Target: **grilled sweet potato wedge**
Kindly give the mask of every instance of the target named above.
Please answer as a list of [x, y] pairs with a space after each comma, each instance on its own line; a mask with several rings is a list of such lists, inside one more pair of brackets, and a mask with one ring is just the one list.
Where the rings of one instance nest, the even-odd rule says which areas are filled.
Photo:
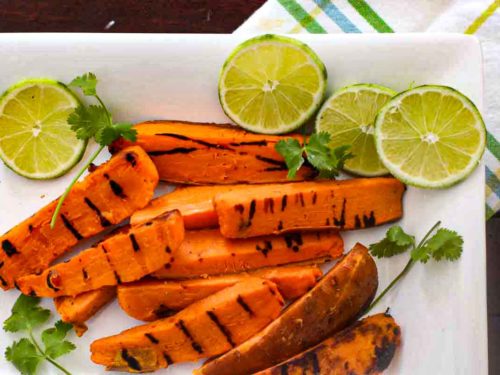
[[275, 320], [262, 331], [247, 341], [218, 358], [208, 362], [195, 373], [199, 375], [245, 375], [266, 369], [290, 358], [313, 346], [352, 323], [369, 304], [374, 297], [378, 284], [377, 271], [375, 263], [364, 246], [358, 244], [329, 271], [312, 290], [290, 305], [279, 318]]
[[143, 280], [118, 286], [117, 291], [119, 304], [128, 315], [138, 320], [151, 321], [173, 315], [178, 311], [201, 299], [253, 276], [273, 281], [277, 286], [284, 299], [295, 299], [304, 294], [314, 286], [322, 274], [321, 269], [316, 266], [285, 266], [283, 267], [274, 267], [251, 272], [218, 276], [202, 279], [195, 279], [179, 281], [173, 280], [169, 281], [159, 280]]
[[74, 297], [66, 296], [58, 297], [53, 300], [57, 311], [64, 322], [71, 323], [77, 335], [81, 336], [88, 330], [85, 322], [93, 316], [116, 296], [116, 286], [108, 286], [82, 293]]
[[366, 318], [360, 321], [327, 339], [317, 346], [302, 353], [276, 366], [258, 373], [257, 375], [343, 375], [362, 374], [370, 375], [381, 374], [389, 365], [401, 341], [401, 331], [394, 319], [389, 314], [378, 314]]
[[0, 286], [4, 289], [12, 288], [16, 279], [27, 274], [40, 272], [82, 239], [95, 235], [110, 225], [118, 223], [127, 218], [136, 210], [144, 207], [151, 199], [158, 181], [158, 173], [150, 158], [140, 147], [132, 147], [124, 150], [99, 167], [72, 188], [63, 205], [54, 229], [49, 224], [58, 201], [54, 201], [0, 237]]
[[229, 240], [223, 237], [217, 228], [211, 230], [187, 231], [184, 241], [169, 262], [152, 275], [157, 278], [187, 278], [228, 273], [236, 273], [259, 268], [297, 262], [326, 257], [337, 258], [343, 254], [343, 242], [339, 234], [334, 231], [286, 234], [279, 236], [270, 236], [248, 239]]
[[193, 304], [172, 317], [163, 319], [127, 330], [117, 335], [94, 341], [91, 346], [92, 361], [107, 366], [107, 368], [133, 372], [145, 372], [167, 367], [173, 363], [191, 361], [220, 354], [243, 342], [258, 332], [278, 316], [284, 303], [275, 284], [270, 281], [257, 278], [249, 278]]
[[[152, 158], [158, 169], [161, 180], [184, 184], [220, 184], [288, 182], [287, 176], [288, 170], [282, 157], [274, 148], [276, 143], [284, 137], [249, 133], [235, 126], [227, 125], [204, 124], [165, 120], [142, 123], [134, 126], [137, 131], [137, 140], [134, 144], [139, 145], [145, 149]], [[306, 165], [297, 172], [296, 180], [310, 179], [316, 175], [314, 169]], [[110, 146], [111, 153], [133, 144], [123, 139], [119, 139]], [[304, 136], [296, 134], [288, 134], [286, 138], [293, 137], [302, 142]]]
[[396, 220], [402, 216], [402, 198], [405, 187], [402, 183], [393, 178], [362, 178], [338, 181], [304, 182], [285, 184], [251, 186], [244, 191], [219, 193], [214, 199], [221, 232], [227, 238], [243, 238], [280, 233], [290, 231], [330, 228], [344, 230], [364, 228]]
[[206, 186], [198, 186], [178, 187], [172, 192], [154, 199], [144, 208], [135, 212], [130, 219], [130, 224], [135, 225], [146, 222], [163, 213], [176, 209], [180, 211], [184, 220], [185, 229], [195, 229], [212, 228], [218, 226], [218, 220], [213, 201], [214, 196], [219, 193], [237, 190], [241, 191], [246, 189], [249, 185], [208, 185]]
[[121, 232], [97, 244], [97, 246], [83, 251], [68, 261], [48, 268], [38, 275], [28, 275], [18, 279], [18, 286], [24, 294], [48, 297], [56, 297], [66, 295], [74, 296], [84, 292], [106, 286], [116, 285], [125, 282], [135, 281], [156, 270], [171, 259], [171, 255], [180, 245], [184, 237], [184, 229], [181, 214], [177, 211], [172, 211], [159, 217], [153, 221], [139, 226], [131, 227], [126, 232]]

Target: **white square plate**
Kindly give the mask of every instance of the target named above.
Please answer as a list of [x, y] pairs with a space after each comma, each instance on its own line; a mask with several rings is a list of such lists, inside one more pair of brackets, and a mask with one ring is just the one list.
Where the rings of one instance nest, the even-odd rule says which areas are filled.
[[[248, 36], [234, 35], [3, 34], [0, 38], [0, 89], [6, 88], [22, 78], [48, 76], [67, 83], [75, 76], [88, 71], [94, 72], [100, 80], [99, 91], [117, 120], [139, 121], [154, 119], [177, 119], [206, 122], [228, 122], [218, 103], [217, 84], [219, 69], [231, 50]], [[458, 262], [430, 262], [425, 266], [418, 264], [380, 304], [377, 309], [382, 311], [389, 307], [402, 328], [403, 344], [386, 374], [422, 375], [437, 374], [487, 374], [487, 353], [484, 208], [484, 170], [480, 166], [466, 181], [450, 189], [439, 191], [429, 191], [409, 188], [404, 199], [405, 214], [400, 223], [408, 232], [421, 236], [438, 220], [462, 234], [465, 242], [463, 255]], [[446, 34], [399, 34], [387, 35], [366, 34], [362, 35], [295, 35], [306, 42], [320, 55], [328, 70], [330, 92], [345, 85], [363, 82], [377, 83], [399, 90], [426, 83], [449, 85], [465, 93], [482, 109], [482, 63], [479, 43], [474, 37]], [[71, 173], [54, 181], [35, 182], [19, 177], [0, 164], [0, 233], [4, 232], [58, 196], [71, 179]], [[115, 302], [89, 322], [89, 331], [81, 338], [71, 337], [79, 348], [73, 353], [60, 360], [74, 374], [97, 374], [106, 372], [89, 360], [89, 345], [94, 339], [117, 333], [138, 323], [124, 314]], [[408, 258], [406, 254], [379, 261], [380, 291], [401, 270]], [[347, 250], [357, 241], [369, 244], [381, 238], [386, 230], [386, 226], [343, 234]], [[17, 336], [0, 331], [0, 374], [14, 374], [18, 372], [2, 358], [4, 350]], [[18, 292], [0, 293], [0, 320], [7, 318]], [[188, 374], [197, 364], [185, 364], [162, 370], [163, 374]], [[56, 374], [54, 367], [44, 364], [39, 373]], [[52, 301], [46, 300], [43, 305], [52, 307]], [[103, 154], [100, 161], [104, 161], [108, 156]]]

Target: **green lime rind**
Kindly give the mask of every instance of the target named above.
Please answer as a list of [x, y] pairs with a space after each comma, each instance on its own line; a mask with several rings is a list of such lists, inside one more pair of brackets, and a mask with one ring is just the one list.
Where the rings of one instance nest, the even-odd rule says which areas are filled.
[[[331, 135], [330, 147], [334, 148], [344, 145], [351, 145], [351, 151], [355, 156], [344, 164], [344, 171], [356, 175], [370, 177], [385, 175], [389, 173], [378, 157], [374, 142], [373, 125], [378, 109], [398, 92], [391, 89], [377, 84], [361, 83], [343, 87], [332, 94], [323, 104], [316, 117], [315, 127], [317, 132], [326, 131]], [[361, 101], [356, 97], [360, 92], [366, 100]], [[348, 101], [352, 93], [356, 95], [354, 100]]]
[[[385, 106], [381, 108], [375, 120], [375, 142], [380, 159], [391, 173], [397, 178], [408, 185], [429, 189], [440, 189], [450, 187], [466, 179], [479, 164], [485, 150], [486, 142], [486, 127], [480, 112], [472, 101], [456, 89], [447, 86], [435, 85], [423, 85], [402, 92], [391, 99]], [[403, 118], [400, 108], [404, 100], [419, 98], [423, 104], [423, 97], [430, 94], [439, 95], [453, 99], [442, 112], [458, 103], [462, 106], [449, 111], [454, 115], [440, 128], [436, 126], [438, 118], [442, 117], [441, 112], [436, 110], [432, 133], [437, 129], [437, 140], [425, 141], [425, 143], [437, 144], [433, 156], [430, 152], [422, 156], [423, 160], [417, 158], [417, 148], [424, 144], [424, 138], [430, 139], [428, 133], [412, 137], [411, 132], [417, 133], [422, 123], [412, 121], [413, 125], [404, 119], [408, 126], [402, 128], [399, 136], [391, 138], [386, 136], [384, 127], [390, 122], [386, 117], [398, 114]], [[383, 143], [392, 140], [414, 142], [407, 147], [412, 153], [409, 157], [415, 160], [421, 171], [431, 170], [441, 174], [440, 168], [449, 174], [445, 177], [431, 180], [427, 178], [405, 172], [402, 168], [406, 161], [399, 165], [394, 162], [395, 157], [401, 156], [397, 153], [391, 153], [388, 145]], [[423, 117], [423, 124], [427, 127], [425, 111], [418, 112], [414, 107], [409, 107], [410, 111]], [[449, 150], [454, 151], [451, 158], [448, 154], [444, 160], [441, 152], [437, 152], [439, 146], [450, 154]], [[455, 145], [450, 147], [449, 141], [443, 142], [443, 139], [453, 138], [455, 142], [461, 142], [460, 148]], [[473, 126], [466, 127], [466, 121], [452, 121], [457, 116], [473, 122]], [[459, 126], [460, 130], [456, 132], [450, 132], [449, 127], [453, 128]], [[433, 169], [436, 159], [442, 166]], [[464, 166], [455, 165], [464, 162], [464, 157], [467, 162]], [[446, 130], [445, 136], [439, 136]], [[451, 173], [449, 168], [456, 168]], [[409, 115], [405, 112], [405, 117]]]
[[[79, 99], [65, 84], [49, 78], [29, 78], [20, 81], [8, 88], [0, 97], [0, 158], [9, 169], [22, 176], [30, 179], [43, 180], [55, 178], [65, 174], [80, 161], [84, 154], [87, 144], [87, 140], [79, 140], [66, 122], [66, 112], [82, 104]], [[66, 100], [69, 105], [67, 108], [59, 108], [53, 109], [49, 106], [42, 106], [41, 101], [46, 98], [38, 98], [39, 103], [37, 110], [38, 114], [44, 111], [47, 118], [43, 119], [26, 117], [28, 113], [32, 114], [34, 108], [30, 108], [21, 103], [22, 109], [18, 119], [13, 113], [5, 114], [6, 108], [12, 101], [17, 100], [16, 96], [21, 95], [24, 90], [29, 90], [36, 87], [40, 89], [50, 89], [56, 93], [55, 100], [60, 94], [60, 99]], [[25, 152], [20, 156], [29, 155], [37, 166], [41, 164], [50, 166], [42, 171], [35, 171], [33, 163], [23, 162], [16, 162], [16, 158], [12, 159], [8, 151], [17, 146], [13, 140], [21, 133], [28, 133], [34, 129], [36, 120], [41, 120], [41, 129], [39, 134], [50, 134], [52, 138], [49, 146], [45, 145], [43, 152]], [[17, 125], [22, 130], [17, 134], [9, 134]], [[42, 130], [45, 124], [50, 130]], [[32, 137], [24, 143], [32, 143]], [[64, 120], [56, 117], [65, 115]], [[11, 129], [5, 128], [11, 125]], [[29, 135], [25, 135], [26, 140]], [[6, 140], [11, 137], [11, 141]]]
[[[266, 134], [282, 134], [290, 132], [299, 128], [311, 119], [320, 106], [325, 95], [328, 76], [327, 71], [325, 66], [319, 57], [309, 46], [304, 43], [292, 38], [271, 34], [266, 34], [249, 39], [242, 43], [234, 49], [224, 63], [219, 74], [218, 89], [218, 95], [221, 106], [226, 115], [236, 124], [249, 131]], [[306, 110], [301, 112], [300, 116], [297, 120], [275, 128], [267, 128], [263, 126], [258, 126], [252, 125], [244, 121], [231, 110], [226, 102], [224, 92], [226, 87], [224, 83], [228, 72], [232, 66], [232, 63], [242, 54], [250, 49], [254, 49], [262, 44], [268, 44], [287, 45], [295, 48], [306, 55], [311, 66], [317, 71], [318, 81], [320, 88], [315, 94], [312, 105]]]

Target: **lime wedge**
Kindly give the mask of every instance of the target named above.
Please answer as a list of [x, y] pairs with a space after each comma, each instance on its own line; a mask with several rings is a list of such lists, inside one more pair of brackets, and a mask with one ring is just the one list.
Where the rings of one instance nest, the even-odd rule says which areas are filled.
[[331, 141], [330, 146], [333, 148], [344, 145], [350, 145], [354, 157], [345, 163], [344, 169], [352, 173], [364, 176], [380, 176], [388, 173], [388, 171], [379, 159], [375, 147], [373, 123], [379, 109], [397, 93], [391, 89], [372, 84], [357, 84], [345, 87], [334, 93], [323, 105], [316, 119], [316, 132], [325, 131], [331, 134]]
[[470, 100], [458, 91], [444, 86], [421, 86], [398, 94], [380, 110], [375, 122], [375, 134], [377, 150], [382, 161], [392, 174], [407, 184], [425, 188], [443, 188], [453, 185], [467, 177], [478, 164], [484, 151], [486, 134], [484, 122], [478, 110]]
[[273, 35], [264, 35], [249, 40], [238, 46], [225, 62], [220, 73], [219, 86], [219, 99], [225, 113], [237, 124], [248, 130], [259, 133], [278, 134], [289, 132], [296, 129], [305, 123], [319, 107], [324, 96], [327, 78], [327, 73], [325, 67], [317, 55], [306, 45], [291, 38]]
[[77, 139], [67, 122], [68, 115], [79, 105], [79, 101], [67, 87], [61, 83], [46, 79], [31, 79], [20, 82], [9, 88], [0, 99], [0, 157], [8, 167], [22, 176], [33, 179], [48, 179], [60, 176], [69, 170], [82, 158], [87, 142]]

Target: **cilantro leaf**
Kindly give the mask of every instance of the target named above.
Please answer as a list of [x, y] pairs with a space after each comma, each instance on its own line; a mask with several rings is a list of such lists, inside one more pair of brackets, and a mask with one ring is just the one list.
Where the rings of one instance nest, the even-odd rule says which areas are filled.
[[38, 352], [34, 344], [30, 342], [27, 338], [23, 338], [20, 340], [15, 342], [10, 346], [6, 348], [5, 355], [6, 360], [12, 362], [14, 366], [18, 369], [21, 374], [31, 375], [36, 373], [36, 369], [43, 358]]
[[72, 343], [63, 339], [66, 337], [67, 333], [72, 327], [72, 325], [61, 321], [55, 322], [55, 327], [44, 330], [41, 335], [42, 341], [45, 346], [45, 354], [49, 356], [50, 358], [55, 359], [70, 352], [77, 347]]
[[330, 135], [325, 132], [322, 132], [311, 135], [309, 141], [305, 147], [306, 154], [309, 162], [318, 170], [331, 170], [330, 149], [328, 145], [330, 141]]
[[369, 246], [370, 252], [375, 256], [379, 258], [390, 257], [405, 252], [410, 246], [414, 245], [415, 241], [414, 237], [404, 232], [400, 226], [392, 226], [387, 232], [385, 238], [380, 241]]
[[100, 131], [109, 126], [109, 121], [107, 111], [103, 107], [95, 105], [90, 105], [86, 107], [82, 105], [76, 108], [69, 116], [67, 121], [71, 125], [71, 129], [76, 133], [77, 138], [85, 140], [92, 138]]
[[50, 310], [44, 309], [39, 306], [40, 299], [36, 297], [32, 297], [21, 294], [15, 303], [12, 309], [12, 313], [10, 317], [4, 321], [3, 330], [10, 332], [15, 332], [27, 330], [31, 330], [33, 328], [42, 324], [48, 320], [50, 316]]
[[135, 141], [137, 133], [135, 129], [132, 129], [132, 124], [128, 123], [118, 123], [99, 129], [95, 136], [96, 142], [103, 146], [109, 145], [115, 140], [122, 136], [126, 139], [131, 141]]
[[442, 228], [441, 228], [416, 251], [412, 255], [412, 259], [426, 263], [431, 257], [439, 262], [442, 258], [452, 261], [457, 259], [461, 256], [463, 249], [463, 238], [457, 234], [457, 232]]
[[289, 170], [288, 174], [288, 178], [293, 179], [296, 175], [297, 172], [304, 163], [303, 152], [303, 148], [298, 140], [293, 138], [288, 139], [280, 140], [275, 146], [276, 151], [282, 155]]
[[97, 78], [94, 73], [90, 73], [86, 73], [73, 79], [70, 83], [69, 86], [79, 87], [83, 91], [84, 95], [89, 96], [96, 96], [96, 87], [98, 82]]

